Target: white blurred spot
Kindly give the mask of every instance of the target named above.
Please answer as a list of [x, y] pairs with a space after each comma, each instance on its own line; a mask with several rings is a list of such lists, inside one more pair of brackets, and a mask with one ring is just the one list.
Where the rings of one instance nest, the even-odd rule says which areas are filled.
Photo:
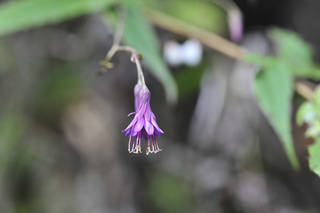
[[174, 41], [169, 41], [164, 44], [164, 57], [167, 63], [171, 66], [178, 66], [184, 64], [190, 66], [195, 66], [199, 64], [201, 62], [203, 49], [202, 50], [202, 46], [199, 41], [192, 39], [193, 40], [189, 40], [185, 41], [182, 45]]
[[164, 57], [167, 63], [172, 66], [177, 66], [182, 64], [183, 63], [183, 59], [180, 44], [174, 41], [169, 41], [164, 44]]
[[192, 39], [194, 40], [188, 40], [182, 45], [182, 49], [184, 61], [185, 64], [191, 66], [195, 66], [199, 64], [202, 58], [202, 46], [199, 41]]

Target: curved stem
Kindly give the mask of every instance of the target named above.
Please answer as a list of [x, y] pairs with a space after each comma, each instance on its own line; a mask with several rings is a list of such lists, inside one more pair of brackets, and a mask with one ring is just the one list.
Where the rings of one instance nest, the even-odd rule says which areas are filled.
[[131, 61], [136, 64], [137, 69], [138, 83], [145, 85], [144, 75], [142, 69], [139, 55], [136, 50], [131, 47], [127, 46], [125, 46], [113, 45], [109, 52], [108, 53], [103, 63], [107, 68], [108, 64], [114, 55], [119, 51], [129, 52], [131, 55]]
[[134, 61], [135, 61], [137, 68], [138, 79], [138, 83], [143, 84], [141, 85], [145, 85], [145, 82], [143, 73], [140, 62], [139, 57], [139, 56], [135, 54], [132, 56]]

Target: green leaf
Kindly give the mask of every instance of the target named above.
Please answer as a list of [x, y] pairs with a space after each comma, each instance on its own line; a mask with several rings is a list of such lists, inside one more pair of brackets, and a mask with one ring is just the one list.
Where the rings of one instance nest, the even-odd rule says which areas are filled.
[[279, 53], [280, 57], [282, 57], [288, 62], [298, 66], [308, 66], [312, 64], [312, 51], [310, 46], [297, 34], [293, 32], [281, 29], [274, 29], [270, 31], [271, 38], [275, 41], [279, 49]]
[[218, 5], [211, 1], [205, 1], [183, 0], [160, 0], [162, 1], [156, 0], [144, 0], [146, 6], [151, 8], [155, 10], [161, 11], [182, 21], [198, 27], [202, 29], [210, 32], [214, 32], [220, 34], [225, 34], [227, 27], [227, 19], [226, 12]]
[[320, 67], [319, 69], [318, 65], [313, 64], [309, 66], [302, 67], [296, 66], [295, 67], [293, 63], [292, 69], [294, 74], [295, 72], [296, 76], [304, 77], [313, 79], [318, 80], [320, 80]]
[[291, 124], [290, 120], [291, 114], [291, 101], [293, 93], [293, 79], [291, 75], [290, 71], [287, 65], [282, 63], [278, 63], [271, 66], [267, 66], [261, 71], [257, 74], [254, 87], [255, 93], [263, 110], [267, 116], [273, 127], [283, 143], [285, 150], [290, 161], [294, 168], [298, 168], [299, 164], [296, 156], [293, 144], [291, 133]]
[[5, 3], [0, 4], [0, 36], [26, 29], [43, 25], [48, 24], [55, 23], [89, 13], [104, 9], [104, 8], [114, 2], [114, 0], [22, 0], [18, 1], [12, 1]]
[[252, 63], [258, 65], [262, 67], [270, 66], [274, 66], [281, 61], [276, 58], [277, 57], [267, 56], [262, 56], [258, 54], [254, 53], [251, 53], [247, 55], [244, 60], [247, 62]]
[[317, 88], [314, 93], [313, 97], [313, 101], [315, 105], [319, 107], [320, 105], [320, 87], [317, 87]]
[[318, 140], [313, 144], [308, 147], [309, 157], [309, 165], [310, 169], [318, 175], [320, 176], [320, 139], [316, 139]]
[[296, 33], [291, 31], [280, 29], [274, 29], [269, 32], [271, 37], [275, 42], [278, 49], [278, 53], [279, 57], [275, 60], [281, 61], [287, 64], [290, 68], [292, 72], [295, 76], [308, 77], [306, 78], [320, 79], [320, 70], [317, 65], [313, 63], [312, 58], [312, 54], [313, 52], [311, 46], [305, 41]]
[[173, 77], [168, 68], [161, 58], [159, 45], [158, 45], [156, 36], [150, 24], [146, 20], [138, 9], [139, 8], [130, 7], [128, 9], [123, 38], [126, 43], [134, 48], [143, 55], [143, 58], [146, 64], [150, 69], [150, 70], [160, 81], [163, 85], [165, 89], [168, 102], [175, 102], [177, 99], [177, 88], [176, 83]]

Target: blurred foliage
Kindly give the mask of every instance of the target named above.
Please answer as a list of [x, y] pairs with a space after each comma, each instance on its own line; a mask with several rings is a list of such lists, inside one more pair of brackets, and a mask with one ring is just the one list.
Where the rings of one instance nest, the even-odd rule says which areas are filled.
[[269, 33], [274, 41], [276, 42], [278, 49], [278, 57], [283, 58], [284, 60], [289, 62], [296, 66], [302, 67], [303, 66], [308, 66], [313, 63], [312, 62], [312, 54], [311, 47], [296, 34], [292, 32], [285, 30], [281, 29], [274, 29]]
[[315, 142], [311, 145], [308, 147], [309, 155], [309, 163], [310, 169], [314, 171], [316, 174], [320, 175], [320, 88], [318, 88], [315, 92], [313, 98], [313, 100], [311, 101], [306, 102], [301, 105], [297, 113], [297, 123], [301, 126], [304, 122], [308, 127], [305, 133], [306, 137], [309, 137], [314, 138]]
[[299, 165], [295, 154], [291, 132], [291, 124], [290, 120], [291, 116], [291, 101], [293, 93], [293, 82], [289, 67], [285, 64], [279, 63], [272, 66], [265, 66], [262, 71], [258, 73], [255, 79], [255, 85], [254, 89], [257, 97], [262, 108], [266, 114], [270, 122], [279, 136], [282, 141], [284, 145], [285, 150], [292, 164], [297, 169]]
[[173, 1], [171, 0], [164, 0], [160, 1], [156, 0], [145, 0], [146, 5], [157, 10], [164, 12], [169, 15], [184, 21], [184, 22], [189, 23], [210, 32], [214, 32], [219, 34], [223, 34], [227, 28], [226, 24], [226, 13], [219, 7], [215, 4], [209, 1], [180, 0]]
[[18, 1], [11, 1], [0, 5], [0, 36], [37, 26], [48, 24], [55, 23], [76, 17], [81, 15], [90, 13], [96, 11], [101, 10], [108, 6], [115, 1], [111, 0], [53, 0], [22, 0]]
[[[198, 89], [204, 71], [209, 65], [204, 61], [199, 66], [192, 68], [182, 67], [174, 77], [161, 57], [158, 40], [149, 22], [143, 15], [143, 7], [147, 6], [164, 12], [207, 31], [223, 34], [226, 28], [225, 13], [215, 5], [208, 1], [180, 0], [175, 1], [167, 0], [159, 1], [153, 0], [16, 0], [0, 4], [0, 36], [42, 25], [61, 22], [85, 14], [105, 10], [108, 15], [111, 10], [106, 10], [109, 5], [116, 3], [127, 10], [124, 34], [124, 42], [133, 47], [144, 56], [144, 61], [154, 75], [163, 85], [169, 101], [173, 102], [177, 100], [178, 92], [183, 96], [189, 95]], [[257, 75], [255, 81], [255, 92], [263, 109], [281, 140], [292, 164], [296, 169], [299, 165], [294, 150], [291, 132], [291, 101], [293, 94], [294, 77], [304, 77], [320, 79], [320, 69], [312, 62], [312, 49], [299, 36], [291, 32], [278, 29], [271, 31], [270, 35], [279, 48], [277, 57], [263, 57], [255, 55], [248, 56], [248, 61], [259, 65], [263, 68]], [[31, 168], [25, 169], [31, 160], [27, 150], [28, 143], [21, 143], [24, 135], [28, 130], [29, 119], [22, 112], [10, 111], [5, 111], [0, 119], [0, 174], [4, 174], [7, 165], [15, 167], [9, 177], [16, 196], [19, 196], [14, 212], [44, 212], [36, 209], [41, 207], [40, 200], [47, 194], [34, 196], [32, 190], [38, 190], [41, 186], [36, 178], [34, 182], [35, 186], [31, 186], [27, 179]], [[74, 64], [61, 64], [45, 70], [35, 77], [39, 83], [32, 92], [32, 100], [28, 102], [37, 118], [61, 124], [60, 118], [65, 109], [82, 94], [85, 82], [79, 73], [79, 67]], [[158, 212], [176, 213], [183, 212], [195, 212], [193, 192], [190, 184], [181, 178], [159, 172], [152, 175], [146, 188], [149, 194], [148, 201], [153, 204]], [[316, 92], [315, 99], [302, 105], [296, 118], [300, 124], [307, 123], [309, 127], [306, 134], [317, 139], [313, 145], [309, 146], [310, 166], [320, 176], [320, 143], [319, 139], [320, 131], [320, 92]], [[101, 178], [102, 187], [110, 182], [118, 188], [121, 184], [124, 188], [116, 197], [109, 188], [105, 189], [109, 194], [99, 194], [98, 198], [102, 197], [102, 203], [112, 199], [122, 201], [123, 195], [131, 185], [113, 183], [114, 177], [120, 177], [122, 171], [119, 166], [122, 162], [116, 158], [112, 158], [113, 161], [102, 161], [105, 174], [117, 173], [109, 179]], [[87, 168], [94, 174], [93, 180], [83, 176], [82, 181], [94, 182], [93, 191], [99, 191], [100, 187], [96, 172], [101, 169], [98, 164]], [[84, 193], [85, 200], [90, 196], [93, 201], [97, 198], [81, 180], [72, 178], [70, 179], [79, 186], [84, 184], [84, 190], [74, 193]], [[1, 61], [18, 60], [7, 56], [7, 50], [0, 47], [0, 55], [4, 56]], [[35, 138], [42, 134], [35, 133], [40, 127], [35, 127], [29, 133]], [[69, 182], [62, 178], [52, 177], [62, 181], [62, 187], [68, 187]], [[126, 179], [127, 183], [134, 181], [131, 173]], [[33, 189], [28, 193], [22, 191], [29, 187]], [[66, 164], [57, 154], [59, 163]], [[42, 155], [51, 153], [59, 151], [49, 150]], [[56, 170], [55, 174], [65, 175], [61, 171]], [[52, 198], [52, 207], [57, 208], [55, 202]], [[111, 150], [116, 149], [116, 146], [109, 145]], [[45, 184], [51, 183], [48, 179], [44, 179]], [[105, 104], [108, 109], [115, 106]], [[116, 122], [109, 118], [113, 126]], [[65, 202], [72, 204], [67, 198]], [[40, 138], [41, 142], [48, 140]], [[114, 167], [110, 169], [109, 162]], [[86, 173], [85, 168], [80, 173]], [[116, 141], [113, 137], [109, 141]], [[78, 159], [75, 165], [80, 164]], [[20, 185], [15, 183], [21, 183], [26, 185]], [[47, 166], [41, 162], [43, 167]], [[111, 131], [103, 126], [107, 131]], [[63, 141], [57, 139], [53, 141]]]
[[146, 64], [150, 67], [150, 71], [157, 77], [164, 86], [167, 96], [168, 102], [176, 102], [178, 93], [177, 91], [177, 87], [173, 77], [170, 72], [167, 66], [162, 59], [160, 53], [160, 48], [158, 44], [156, 36], [152, 29], [152, 27], [143, 16], [139, 9], [136, 7], [130, 7], [127, 11], [127, 15], [125, 25], [124, 34], [123, 36], [126, 43], [136, 49], [140, 53], [142, 54]]
[[73, 65], [69, 64], [64, 64], [57, 66], [53, 67], [49, 72], [45, 72], [40, 85], [39, 86], [38, 95], [37, 93], [33, 102], [34, 106], [32, 106], [37, 114], [45, 120], [54, 120], [58, 119], [60, 114], [66, 107], [66, 106], [79, 97], [81, 91], [84, 86], [84, 81], [81, 77], [77, 72], [77, 67]]
[[[141, 6], [146, 7], [150, 7], [164, 12], [175, 17], [180, 18], [188, 23], [193, 24], [205, 29], [218, 33], [222, 33], [226, 28], [224, 24], [225, 16], [222, 11], [214, 4], [204, 1], [195, 1], [191, 0], [185, 1], [177, 0], [179, 1], [154, 1], [146, 0], [137, 1], [125, 0], [123, 1], [127, 11], [126, 23], [125, 24], [124, 41], [129, 45], [135, 48], [138, 52], [142, 53], [144, 59], [150, 70], [160, 81], [163, 85], [166, 91], [168, 102], [176, 102], [178, 93], [177, 85], [167, 66], [163, 61], [160, 54], [160, 49], [155, 35], [150, 25], [143, 15], [142, 16]], [[117, 19], [112, 10], [107, 10], [106, 15], [107, 19], [116, 23]], [[184, 85], [194, 84], [193, 82], [187, 81]], [[202, 75], [196, 74], [197, 79]], [[179, 76], [177, 80], [181, 82], [181, 78]], [[189, 13], [193, 11], [193, 15]], [[178, 91], [182, 93], [186, 91]], [[203, 18], [205, 14], [206, 19]]]
[[[217, 6], [211, 2], [190, 0], [186, 1], [161, 1], [147, 0], [141, 1], [124, 0], [117, 2], [127, 9], [128, 11], [125, 27], [124, 39], [127, 44], [133, 47], [144, 56], [145, 62], [150, 68], [151, 72], [157, 77], [164, 86], [167, 96], [168, 101], [176, 102], [178, 93], [176, 83], [166, 64], [162, 60], [160, 54], [160, 49], [157, 43], [157, 39], [149, 23], [142, 15], [142, 6], [152, 7], [165, 12], [178, 18], [207, 30], [218, 33], [222, 33], [226, 29], [225, 24], [225, 13]], [[37, 26], [59, 22], [85, 14], [102, 10], [116, 1], [112, 0], [84, 0], [80, 1], [76, 0], [22, 0], [0, 4], [0, 36]], [[207, 18], [203, 19], [204, 15]]]
[[[154, 75], [164, 86], [168, 101], [176, 102], [178, 94], [178, 84], [181, 93], [185, 94], [195, 90], [199, 85], [202, 72], [190, 70], [181, 74], [177, 74], [176, 81], [161, 57], [158, 40], [149, 22], [143, 15], [143, 9], [150, 7], [161, 11], [207, 31], [223, 34], [226, 27], [226, 13], [215, 4], [209, 1], [179, 0], [174, 1], [166, 0], [161, 1], [151, 0], [121, 0], [116, 3], [127, 10], [123, 38], [126, 43], [134, 48], [144, 56], [144, 61]], [[269, 34], [278, 47], [277, 56], [273, 57], [264, 57], [256, 55], [251, 55], [246, 58], [247, 61], [261, 66], [262, 71], [255, 78], [255, 93], [259, 100], [260, 104], [283, 143], [289, 159], [294, 167], [298, 169], [298, 162], [295, 153], [291, 133], [291, 101], [293, 94], [294, 77], [304, 77], [316, 79], [320, 79], [320, 68], [312, 62], [312, 48], [295, 33], [286, 30], [272, 29]], [[106, 10], [111, 5], [117, 2], [113, 0], [18, 0], [0, 4], [0, 36], [38, 26], [61, 22], [85, 14], [105, 10], [108, 17], [111, 10]], [[77, 93], [82, 84], [81, 79], [76, 79], [76, 75], [66, 71], [74, 68], [66, 67], [58, 71], [52, 72], [49, 78], [44, 80], [43, 88], [36, 98], [37, 113], [50, 112], [51, 116], [55, 117]], [[320, 124], [317, 113], [317, 97], [313, 103], [305, 103], [298, 112], [298, 123], [307, 122], [309, 126], [306, 135], [317, 138], [320, 131]], [[312, 153], [316, 154], [316, 148]]]
[[293, 92], [293, 77], [311, 77], [317, 79], [320, 77], [320, 71], [312, 60], [312, 51], [309, 45], [295, 33], [286, 30], [274, 29], [269, 32], [270, 36], [277, 45], [277, 56], [270, 56], [264, 57], [256, 55], [251, 55], [246, 59], [250, 62], [261, 66], [262, 71], [256, 76], [255, 83], [255, 92], [258, 97], [261, 106], [270, 120], [272, 125], [281, 139], [283, 143], [288, 156], [293, 166], [297, 168], [298, 164], [297, 157], [296, 159], [291, 133], [291, 103]]
[[292, 32], [285, 30], [281, 29], [275, 29], [269, 32], [272, 39], [276, 42], [278, 49], [278, 60], [283, 61], [289, 65], [291, 70], [292, 68], [292, 72], [295, 76], [308, 77], [313, 78], [320, 79], [320, 70], [317, 65], [313, 63], [312, 56], [312, 50], [309, 44], [303, 40], [300, 36]]
[[151, 177], [151, 182], [149, 186], [150, 199], [158, 209], [157, 213], [158, 212], [175, 213], [184, 213], [193, 212], [192, 203], [192, 195], [191, 190], [189, 185], [181, 179], [164, 173], [156, 173], [152, 179]]

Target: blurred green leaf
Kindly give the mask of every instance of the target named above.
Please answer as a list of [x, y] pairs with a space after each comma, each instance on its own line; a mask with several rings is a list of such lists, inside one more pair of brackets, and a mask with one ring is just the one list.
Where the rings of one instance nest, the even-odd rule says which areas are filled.
[[297, 122], [300, 126], [304, 123], [308, 124], [307, 125], [307, 129], [305, 133], [305, 136], [314, 138], [316, 142], [308, 147], [309, 154], [310, 158], [309, 159], [309, 163], [310, 169], [314, 171], [316, 174], [320, 175], [320, 88], [316, 88], [313, 98], [311, 101], [307, 101], [300, 106], [297, 113]]
[[19, 1], [12, 1], [5, 3], [0, 4], [0, 36], [26, 29], [47, 24], [55, 23], [89, 13], [104, 9], [104, 8], [114, 2], [114, 0], [21, 0]]
[[312, 64], [314, 65], [303, 67], [292, 67], [294, 73], [298, 76], [309, 78], [317, 80], [320, 80], [320, 69], [317, 64]]
[[318, 88], [314, 91], [313, 100], [316, 106], [318, 106], [319, 109], [320, 105], [320, 87], [316, 87]]
[[259, 101], [260, 105], [266, 114], [273, 127], [283, 143], [286, 152], [290, 161], [294, 168], [298, 168], [299, 164], [296, 156], [293, 144], [291, 133], [291, 124], [290, 120], [291, 114], [291, 101], [293, 93], [293, 79], [290, 72], [289, 68], [286, 64], [278, 63], [271, 66], [267, 66], [261, 71], [257, 75], [255, 81], [255, 93]]
[[317, 117], [317, 115], [315, 111], [313, 103], [307, 102], [303, 104], [302, 104], [298, 111], [296, 116], [297, 118], [297, 123], [300, 125], [304, 124], [303, 123], [303, 122], [310, 123], [314, 121]]
[[48, 72], [43, 72], [39, 77], [41, 81], [38, 92], [35, 96], [32, 102], [33, 106], [32, 107], [35, 111], [42, 119], [50, 121], [55, 121], [60, 118], [60, 116], [68, 105], [74, 101], [80, 96], [81, 92], [84, 87], [84, 80], [78, 72], [78, 67], [72, 64], [67, 63], [63, 63], [55, 66], [48, 70]]
[[261, 66], [261, 67], [274, 66], [278, 63], [279, 63], [279, 60], [277, 58], [270, 56], [262, 56], [258, 54], [248, 54], [245, 59], [247, 62], [255, 64]]
[[162, 1], [154, 0], [144, 0], [145, 4], [149, 7], [153, 8], [155, 10], [159, 10], [169, 15], [179, 19], [185, 22], [190, 24], [201, 28], [207, 31], [214, 32], [220, 34], [225, 33], [227, 29], [227, 25], [226, 20], [227, 20], [226, 13], [223, 9], [212, 2], [208, 1], [181, 0], [160, 0]]
[[[312, 62], [312, 49], [297, 33], [279, 29], [274, 29], [269, 32], [271, 37], [275, 42], [278, 49], [278, 57], [269, 56], [265, 57], [254, 54], [247, 56], [246, 61], [256, 64], [262, 67], [264, 74], [258, 74], [256, 81], [256, 93], [260, 101], [260, 103], [270, 120], [272, 125], [284, 143], [284, 147], [291, 162], [296, 168], [298, 164], [292, 143], [290, 123], [290, 103], [293, 89], [292, 86], [292, 77], [295, 76], [305, 77], [315, 79], [320, 79], [320, 70], [318, 66]], [[300, 107], [296, 116], [298, 125], [304, 122], [308, 123], [308, 129], [305, 134], [309, 137], [319, 137], [320, 133], [320, 124], [319, 120], [320, 116], [320, 90], [315, 94], [313, 102], [307, 102]]]
[[319, 138], [320, 134], [320, 88], [316, 88], [312, 101], [308, 101], [302, 104], [298, 110], [297, 115], [297, 122], [300, 126], [304, 123], [308, 124], [308, 127], [305, 134], [307, 137], [311, 137], [316, 139]]
[[173, 77], [168, 68], [162, 59], [160, 52], [160, 48], [158, 44], [157, 39], [150, 24], [146, 20], [139, 9], [134, 7], [127, 8], [128, 9], [124, 32], [124, 39], [126, 43], [134, 48], [143, 55], [143, 58], [146, 64], [150, 69], [150, 70], [160, 81], [163, 85], [165, 89], [168, 102], [176, 102], [178, 93], [176, 83]]
[[286, 61], [291, 63], [296, 66], [308, 66], [312, 64], [312, 52], [311, 48], [308, 43], [303, 40], [299, 35], [291, 31], [289, 31], [281, 29], [274, 29], [270, 31], [271, 38], [275, 41], [279, 49], [279, 56], [284, 58]]
[[317, 65], [313, 63], [312, 58], [312, 54], [313, 52], [311, 46], [305, 41], [296, 33], [291, 31], [280, 29], [275, 28], [269, 32], [270, 36], [277, 45], [279, 57], [275, 60], [286, 63], [290, 67], [291, 71], [295, 76], [299, 76], [317, 79], [320, 79], [320, 70]]
[[312, 60], [312, 50], [309, 44], [299, 37], [299, 35], [293, 32], [281, 29], [274, 28], [269, 32], [270, 36], [275, 42], [278, 49], [278, 56], [262, 56], [255, 54], [251, 54], [246, 57], [246, 61], [262, 66], [272, 66], [272, 64], [282, 63], [286, 63], [289, 68], [292, 75], [297, 76], [310, 78], [315, 79], [320, 79], [320, 69]]
[[308, 147], [309, 157], [309, 165], [310, 169], [316, 173], [316, 174], [320, 176], [320, 139], [317, 139], [316, 142]]

